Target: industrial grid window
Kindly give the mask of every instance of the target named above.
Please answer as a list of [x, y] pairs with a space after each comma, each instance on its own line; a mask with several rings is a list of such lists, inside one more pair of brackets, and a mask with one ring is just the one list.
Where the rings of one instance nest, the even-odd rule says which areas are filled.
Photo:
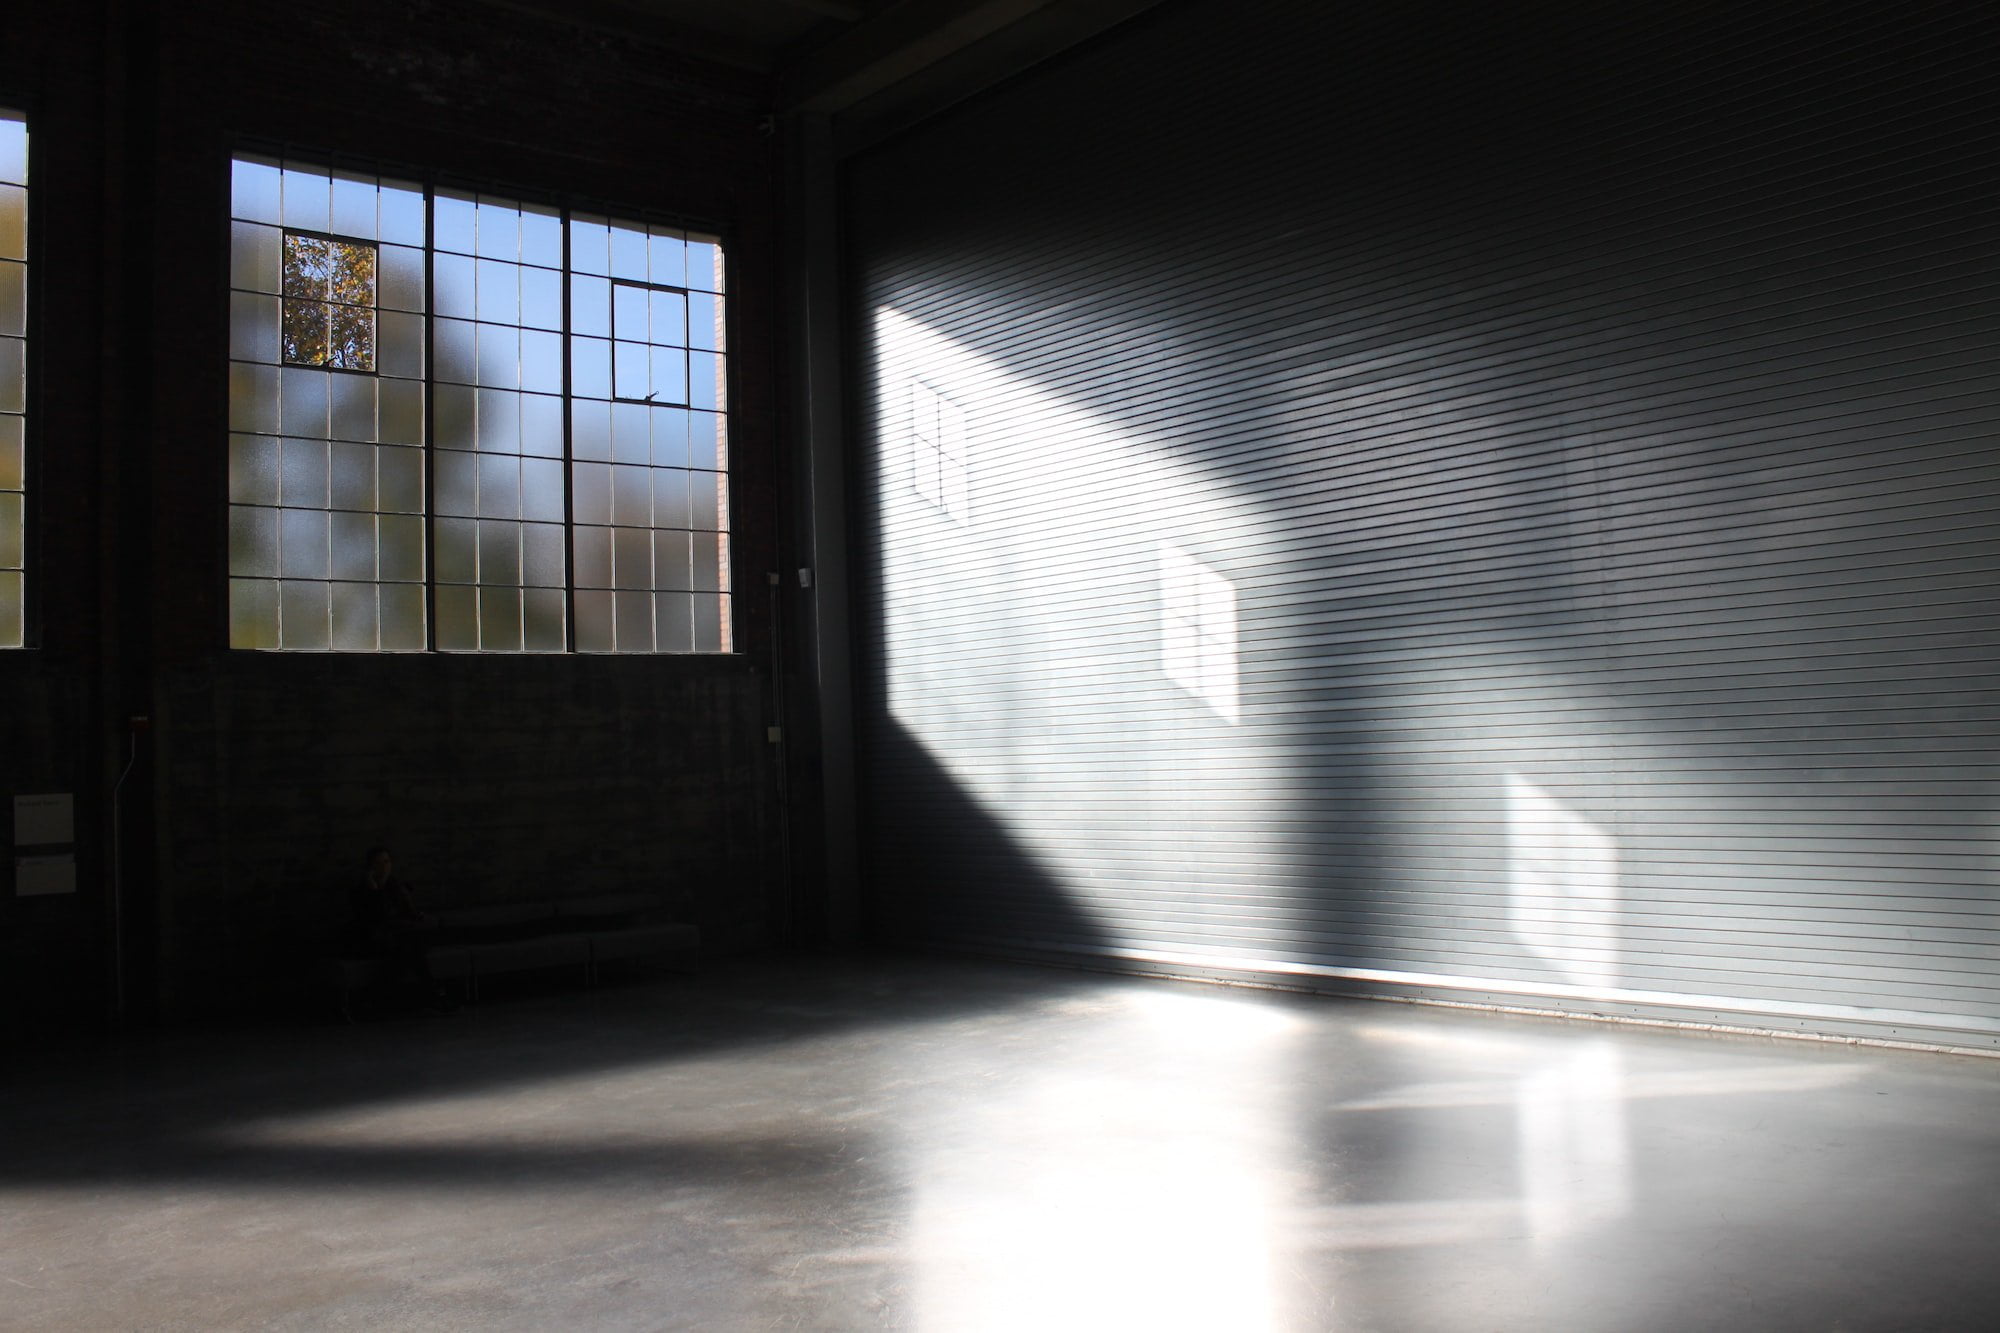
[[722, 249], [715, 238], [656, 225], [289, 161], [243, 156], [233, 162], [230, 598], [232, 647], [305, 651], [724, 652], [731, 651], [725, 316]]
[[26, 424], [27, 420], [28, 130], [24, 115], [0, 107], [0, 649], [23, 647], [26, 641]]

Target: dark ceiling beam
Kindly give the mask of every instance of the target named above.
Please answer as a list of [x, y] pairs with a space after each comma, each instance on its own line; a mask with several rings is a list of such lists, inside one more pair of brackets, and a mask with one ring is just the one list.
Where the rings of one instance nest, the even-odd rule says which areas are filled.
[[[494, 0], [480, 0], [491, 7], [552, 19], [611, 36], [646, 42], [700, 60], [764, 74], [772, 73], [776, 54], [768, 44], [738, 37], [667, 18], [660, 9], [637, 0]], [[786, 4], [802, 3], [806, 7], [820, 12], [820, 0], [781, 0]], [[826, 0], [827, 8], [845, 10], [853, 7]]]

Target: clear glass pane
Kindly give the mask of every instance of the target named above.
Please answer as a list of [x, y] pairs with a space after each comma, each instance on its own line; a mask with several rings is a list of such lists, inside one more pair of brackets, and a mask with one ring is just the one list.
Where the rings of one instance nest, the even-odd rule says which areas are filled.
[[329, 372], [293, 367], [281, 369], [281, 424], [285, 435], [326, 438], [329, 427]]
[[329, 367], [355, 371], [373, 371], [375, 367], [375, 314], [373, 310], [335, 304], [330, 307], [330, 334], [327, 363]]
[[524, 394], [520, 400], [521, 424], [521, 449], [523, 453], [557, 459], [563, 455], [562, 402], [561, 397], [535, 394]]
[[433, 256], [436, 313], [441, 316], [469, 320], [474, 318], [476, 310], [475, 283], [475, 262], [472, 258], [440, 253]]
[[279, 166], [269, 159], [239, 158], [232, 162], [232, 217], [275, 225], [281, 221], [281, 178]]
[[332, 307], [326, 302], [285, 297], [282, 306], [281, 359], [288, 364], [319, 366], [327, 363], [332, 337]]
[[286, 227], [309, 231], [326, 232], [331, 230], [331, 180], [326, 174], [301, 168], [288, 166], [282, 171], [282, 220]]
[[545, 587], [562, 587], [566, 580], [565, 542], [563, 529], [559, 523], [529, 523], [522, 526], [522, 543], [523, 579], [527, 584]]
[[575, 337], [570, 340], [571, 354], [572, 393], [577, 396], [604, 399], [611, 398], [611, 377], [610, 342], [595, 338]]
[[379, 549], [379, 576], [382, 580], [400, 582], [421, 582], [424, 576], [424, 520], [418, 515], [384, 515], [378, 521]]
[[330, 446], [331, 464], [331, 505], [338, 510], [374, 511], [377, 507], [376, 472], [377, 446], [359, 443], [336, 443]]
[[519, 357], [520, 353], [520, 331], [515, 327], [481, 323], [477, 327], [477, 379], [480, 386], [516, 389], [520, 387]]
[[469, 255], [475, 252], [476, 206], [471, 196], [455, 191], [437, 190], [433, 198], [434, 243], [437, 250]]
[[330, 376], [332, 432], [334, 438], [352, 441], [375, 442], [378, 433], [377, 412], [378, 380], [372, 376], [352, 375]]
[[425, 310], [423, 252], [420, 248], [384, 245], [380, 253], [380, 288], [379, 303], [384, 309], [420, 313]]
[[330, 571], [330, 515], [322, 510], [279, 510], [280, 555], [279, 574], [286, 579], [326, 579]]
[[383, 180], [380, 185], [378, 206], [381, 240], [409, 246], [422, 246], [425, 240], [425, 200], [420, 186]]
[[653, 617], [652, 594], [648, 592], [621, 591], [614, 594], [616, 652], [649, 652], [653, 650]]
[[[231, 322], [230, 357], [241, 360], [275, 363], [280, 359], [279, 324], [279, 299], [275, 296], [237, 291], [231, 294]], [[4, 310], [0, 310], [0, 323], [4, 323]], [[6, 268], [19, 269], [16, 264]], [[0, 332], [11, 331], [0, 327]]]
[[578, 462], [572, 466], [572, 517], [575, 522], [608, 525], [611, 521], [611, 471], [608, 465]]
[[378, 387], [380, 436], [383, 442], [420, 446], [424, 441], [424, 388], [420, 382], [383, 380]]
[[727, 417], [720, 413], [696, 412], [689, 415], [690, 434], [689, 461], [691, 466], [726, 470], [728, 461], [727, 436]]
[[477, 526], [475, 520], [440, 518], [435, 521], [436, 551], [436, 577], [440, 583], [472, 584], [477, 580]]
[[520, 395], [512, 391], [480, 388], [477, 398], [477, 444], [480, 451], [518, 454], [520, 450]]
[[612, 584], [611, 532], [608, 528], [579, 526], [574, 529], [573, 545], [575, 562], [575, 582], [579, 588], [609, 588]]
[[651, 558], [652, 554], [651, 532], [644, 529], [618, 528], [613, 530], [613, 586], [620, 589], [651, 590], [654, 586]]
[[28, 133], [25, 118], [19, 112], [10, 113], [0, 109], [0, 181], [25, 184], [27, 172]]
[[523, 594], [523, 624], [524, 648], [529, 651], [560, 652], [565, 648], [565, 596], [561, 588], [529, 588]]
[[529, 204], [522, 206], [520, 259], [525, 263], [559, 270], [562, 266], [562, 224], [558, 210], [544, 206]]
[[612, 458], [611, 441], [611, 405], [602, 401], [575, 399], [572, 403], [572, 457], [581, 460], [608, 461]]
[[616, 397], [639, 400], [647, 398], [651, 391], [649, 384], [650, 372], [650, 350], [645, 344], [622, 342], [615, 343], [614, 385]]
[[491, 259], [480, 259], [477, 264], [477, 318], [482, 322], [512, 324], [520, 323], [520, 271], [516, 265]]
[[280, 455], [281, 477], [280, 501], [290, 507], [325, 509], [329, 501], [329, 471], [328, 446], [324, 441], [287, 439], [282, 442]]
[[559, 272], [537, 268], [522, 268], [520, 272], [520, 322], [525, 325], [551, 331], [561, 331], [561, 276]]
[[649, 468], [638, 466], [614, 465], [612, 481], [612, 522], [618, 525], [642, 527], [650, 527], [654, 523]]
[[613, 594], [607, 591], [588, 590], [580, 588], [575, 594], [574, 603], [576, 626], [576, 649], [580, 652], [609, 652], [615, 649], [613, 626]]
[[424, 589], [415, 585], [382, 585], [377, 591], [380, 616], [380, 648], [385, 651], [423, 651], [426, 647], [426, 635]]
[[451, 384], [440, 384], [436, 390], [434, 423], [436, 443], [443, 450], [474, 450], [477, 443], [477, 391], [469, 387]]
[[517, 518], [520, 510], [520, 461], [518, 456], [499, 454], [480, 454], [477, 459], [479, 468], [479, 515], [488, 518]]
[[575, 273], [582, 274], [604, 275], [609, 273], [608, 248], [608, 228], [604, 218], [583, 214], [572, 215], [569, 228], [570, 266]]
[[559, 394], [562, 390], [562, 340], [559, 334], [528, 329], [520, 335], [521, 357], [521, 387], [539, 393]]
[[670, 467], [685, 467], [687, 461], [688, 413], [684, 408], [656, 406], [650, 409], [650, 460], [655, 466]]
[[723, 298], [705, 293], [693, 293], [689, 295], [687, 311], [689, 346], [700, 349], [719, 351], [726, 351], [726, 336], [724, 320]]
[[274, 294], [280, 290], [280, 242], [282, 234], [278, 228], [237, 221], [232, 226], [231, 261], [231, 286], [241, 289]]
[[653, 533], [655, 554], [655, 587], [662, 589], [685, 590], [693, 587], [690, 547], [690, 534], [683, 531], [661, 530]]
[[230, 580], [230, 647], [238, 649], [274, 650], [279, 646], [279, 609], [278, 584], [266, 580], [235, 578]]
[[611, 285], [607, 280], [573, 275], [571, 281], [571, 332], [575, 334], [607, 338], [611, 336], [610, 317], [610, 299]]
[[610, 234], [610, 274], [615, 278], [639, 282], [646, 282], [648, 269], [647, 239], [643, 231], [632, 224], [613, 224]]
[[332, 589], [332, 647], [338, 651], [375, 651], [379, 647], [376, 588], [371, 584], [335, 583]]
[[692, 597], [687, 592], [657, 592], [654, 598], [656, 650], [662, 652], [689, 652], [692, 647]]
[[520, 214], [515, 206], [488, 198], [482, 198], [476, 207], [477, 253], [482, 256], [496, 259], [513, 260], [519, 257]]
[[512, 522], [485, 520], [478, 524], [479, 583], [486, 585], [517, 586], [522, 582], [520, 526]]
[[436, 512], [443, 515], [473, 517], [477, 515], [478, 455], [455, 451], [439, 450], [433, 456]]
[[687, 400], [693, 407], [709, 410], [718, 410], [725, 405], [725, 358], [717, 353], [696, 351], [688, 353], [688, 377]]
[[336, 170], [333, 174], [331, 231], [374, 241], [378, 236], [377, 209], [377, 194], [374, 179]]
[[[272, 437], [235, 434], [230, 437], [230, 463], [229, 498], [233, 503], [277, 506], [280, 500], [280, 442]], [[0, 468], [0, 487], [8, 486], [5, 470]], [[11, 488], [19, 488], [17, 480]]]
[[374, 581], [377, 577], [376, 553], [377, 549], [376, 518], [371, 514], [336, 512], [331, 517], [332, 564], [331, 576], [338, 580]]
[[424, 363], [424, 320], [421, 315], [385, 312], [378, 316], [378, 371], [385, 376], [413, 379], [422, 378]]
[[564, 519], [563, 468], [560, 459], [526, 458], [521, 464], [522, 517], [532, 520], [559, 523]]
[[617, 403], [612, 406], [612, 456], [615, 461], [623, 463], [644, 464], [650, 461], [650, 410], [645, 404]]
[[328, 243], [330, 265], [327, 298], [341, 305], [372, 308], [376, 305], [377, 269], [377, 250], [374, 245], [334, 241]]
[[667, 229], [653, 229], [649, 239], [649, 280], [656, 284], [678, 287], [686, 286], [687, 256], [685, 241], [679, 231]]
[[498, 588], [489, 586], [479, 589], [480, 621], [480, 646], [483, 651], [519, 651], [522, 644], [522, 622], [519, 590], [512, 588]]
[[686, 346], [688, 329], [688, 300], [678, 292], [651, 291], [648, 295], [648, 322], [650, 341], [656, 345]]
[[229, 565], [232, 576], [275, 577], [278, 572], [278, 510], [232, 505], [229, 514]]
[[325, 582], [287, 581], [280, 584], [280, 647], [287, 650], [323, 651], [329, 647], [330, 617], [329, 587]]
[[641, 287], [620, 284], [613, 287], [613, 336], [621, 340], [642, 342], [647, 340], [648, 332], [647, 307], [647, 290]]
[[[654, 347], [650, 349], [650, 372], [651, 391], [656, 402], [665, 403], [685, 403], [690, 400], [687, 379], [689, 372], [689, 353], [680, 348]], [[709, 354], [695, 353], [697, 357]]]
[[719, 244], [712, 238], [690, 235], [687, 242], [688, 288], [720, 293], [725, 290], [723, 280], [723, 256]]
[[478, 608], [477, 589], [470, 586], [440, 586], [434, 591], [437, 616], [437, 647], [444, 651], [476, 651], [478, 647]]
[[694, 630], [694, 650], [698, 652], [720, 652], [727, 647], [726, 638], [730, 599], [727, 595], [699, 595], [693, 598]]
[[420, 513], [423, 509], [423, 454], [419, 449], [399, 447], [384, 447], [377, 457], [379, 506], [383, 511], [403, 513]]

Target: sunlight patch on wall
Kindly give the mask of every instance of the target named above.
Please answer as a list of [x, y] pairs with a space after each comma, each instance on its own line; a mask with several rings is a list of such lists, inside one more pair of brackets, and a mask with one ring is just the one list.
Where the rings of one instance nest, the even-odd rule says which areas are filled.
[[1509, 919], [1514, 937], [1574, 985], [1597, 988], [1614, 986], [1618, 980], [1616, 915], [1620, 899], [1618, 851], [1614, 840], [1593, 822], [1524, 777], [1510, 773], [1507, 778]]

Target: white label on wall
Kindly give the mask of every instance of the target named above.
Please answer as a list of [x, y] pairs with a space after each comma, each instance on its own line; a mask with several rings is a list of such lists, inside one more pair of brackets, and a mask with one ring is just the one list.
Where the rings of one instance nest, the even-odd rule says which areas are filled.
[[14, 799], [14, 845], [18, 847], [74, 843], [73, 795], [68, 793], [16, 795]]

